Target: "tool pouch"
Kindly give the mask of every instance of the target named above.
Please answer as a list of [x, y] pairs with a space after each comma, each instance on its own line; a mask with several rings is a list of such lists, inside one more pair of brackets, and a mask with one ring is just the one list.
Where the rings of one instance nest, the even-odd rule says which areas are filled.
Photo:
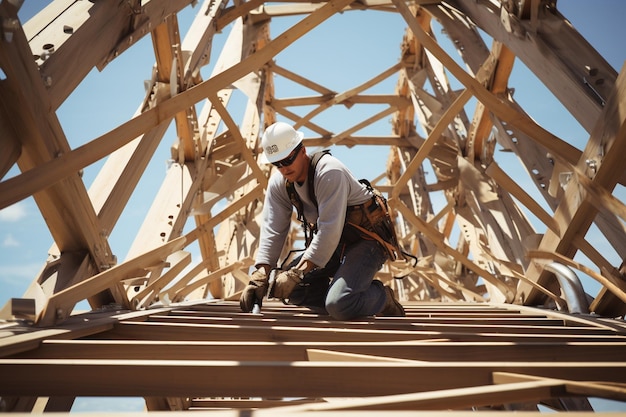
[[402, 252], [399, 246], [394, 226], [390, 216], [387, 201], [381, 193], [366, 182], [366, 184], [373, 193], [373, 197], [366, 203], [356, 206], [349, 207], [346, 216], [346, 225], [344, 228], [342, 239], [348, 244], [357, 239], [372, 239], [378, 241], [388, 253], [389, 259], [393, 261], [402, 257]]

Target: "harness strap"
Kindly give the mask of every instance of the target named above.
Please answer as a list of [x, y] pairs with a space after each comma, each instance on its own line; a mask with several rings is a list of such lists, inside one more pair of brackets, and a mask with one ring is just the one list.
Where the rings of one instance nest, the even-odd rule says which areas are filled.
[[[305, 245], [307, 248], [317, 230], [316, 224], [309, 223], [304, 215], [303, 204], [295, 189], [295, 186], [293, 182], [286, 180], [286, 186], [289, 197], [292, 204], [296, 209], [298, 221], [302, 222], [305, 239]], [[316, 168], [319, 161], [324, 155], [330, 155], [329, 149], [314, 153], [311, 157], [308, 171], [307, 180], [309, 197], [317, 209], [318, 205], [315, 195], [314, 188], [314, 180]]]
[[379, 234], [362, 227], [352, 222], [348, 222], [348, 224], [354, 227], [362, 233], [372, 238], [382, 245], [383, 247], [388, 253], [391, 260], [394, 260], [398, 258], [398, 251], [396, 247], [392, 244], [388, 242], [381, 238]]

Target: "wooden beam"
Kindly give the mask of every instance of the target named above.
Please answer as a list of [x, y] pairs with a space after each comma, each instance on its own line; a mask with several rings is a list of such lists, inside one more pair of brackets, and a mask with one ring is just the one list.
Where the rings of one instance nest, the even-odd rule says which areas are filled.
[[433, 243], [439, 250], [455, 259], [488, 281], [501, 291], [506, 300], [511, 301], [514, 295], [511, 289], [507, 287], [505, 283], [501, 281], [492, 274], [477, 265], [466, 256], [448, 246], [443, 235], [436, 229], [417, 216], [401, 201], [390, 198], [388, 202], [391, 208], [400, 211], [408, 222], [412, 224], [422, 233], [429, 237]]
[[[615, 334], [614, 330], [595, 326], [575, 326], [573, 323], [564, 328], [561, 323], [555, 320], [551, 323], [540, 323], [519, 321], [515, 324], [481, 323], [463, 322], [446, 322], [440, 319], [436, 321], [419, 320], [415, 323], [421, 331], [428, 331], [437, 332], [443, 335], [451, 333], [485, 334], [502, 333], [512, 335], [533, 333], [537, 335], [575, 335], [582, 334], [593, 336]], [[151, 322], [190, 324], [227, 325], [248, 325], [253, 326], [261, 323], [249, 321], [230, 320], [224, 317], [216, 318], [204, 315], [199, 317], [191, 315], [179, 315], [173, 312], [165, 316], [151, 315]], [[406, 323], [398, 323], [378, 323], [377, 328], [381, 330], [410, 330]], [[348, 330], [367, 330], [371, 323], [367, 322], [355, 323], [347, 322], [342, 326]], [[297, 325], [301, 328], [324, 328], [331, 325], [330, 323], [316, 322], [309, 323], [301, 320]], [[284, 325], [291, 325], [290, 320], [280, 321], [276, 319], [277, 326]], [[232, 269], [237, 265], [232, 265], [222, 270]], [[214, 273], [219, 276], [219, 270]]]
[[511, 103], [502, 99], [488, 90], [475, 78], [469, 74], [451, 57], [445, 51], [430, 35], [423, 30], [407, 5], [401, 0], [391, 0], [398, 11], [403, 17], [412, 31], [423, 45], [427, 49], [445, 66], [448, 71], [468, 89], [472, 91], [476, 98], [480, 101], [493, 113], [530, 136], [555, 155], [559, 155], [570, 164], [575, 165], [580, 157], [580, 151], [573, 146], [552, 134], [537, 124], [526, 115], [517, 111]]
[[343, 92], [343, 93], [333, 95], [332, 98], [327, 99], [325, 102], [309, 112], [294, 124], [294, 128], [298, 128], [303, 125], [317, 115], [321, 113], [325, 110], [335, 105], [342, 104], [347, 107], [351, 107], [351, 98], [361, 92], [366, 90], [388, 78], [402, 67], [402, 63], [398, 63], [374, 77], [358, 86]]
[[[16, 136], [20, 138], [22, 147], [18, 163], [20, 170], [29, 172], [41, 165], [54, 160], [60, 154], [70, 152], [70, 148], [60, 123], [53, 109], [50, 97], [41, 74], [34, 60], [24, 32], [17, 19], [12, 17], [5, 7], [0, 7], [0, 18], [4, 21], [14, 21], [17, 25], [9, 28], [6, 36], [10, 36], [12, 41], [3, 43], [0, 53], [0, 66], [4, 75], [0, 88], [2, 107], [3, 125], [9, 125]], [[41, 188], [37, 194], [33, 196], [40, 210], [54, 241], [61, 252], [77, 252], [83, 250], [89, 252], [94, 268], [108, 267], [114, 262], [110, 247], [104, 236], [84, 185], [76, 170], [64, 177], [64, 181], [60, 183], [49, 183]], [[10, 199], [21, 193], [19, 188], [8, 187], [0, 194]], [[41, 182], [45, 183], [46, 179], [42, 177]]]
[[432, 391], [428, 392], [370, 397], [359, 399], [353, 399], [337, 402], [305, 404], [289, 407], [289, 411], [299, 412], [322, 411], [369, 410], [377, 410], [385, 413], [390, 410], [459, 410], [475, 408], [483, 406], [496, 406], [524, 402], [539, 402], [543, 399], [562, 396], [566, 393], [565, 384], [558, 380], [550, 379], [539, 381], [523, 382], [506, 384]]
[[626, 387], [588, 381], [575, 381], [544, 378], [523, 374], [514, 374], [502, 372], [496, 372], [494, 375], [494, 383], [499, 384], [507, 384], [516, 383], [520, 381], [527, 382], [547, 382], [549, 381], [561, 383], [565, 390], [565, 395], [576, 395], [609, 399], [626, 402]]
[[558, 234], [560, 233], [558, 224], [553, 217], [548, 214], [523, 188], [503, 171], [495, 161], [494, 161], [486, 167], [485, 173], [494, 179], [498, 184], [500, 186], [510, 193], [517, 199], [534, 215], [551, 230]]
[[[252, 362], [173, 360], [72, 360], [0, 359], [0, 396], [26, 395], [49, 396], [53, 395], [100, 396], [172, 396], [255, 397], [277, 396], [284, 397], [347, 397], [376, 396], [490, 385], [493, 372], [525, 373], [530, 375], [579, 381], [596, 380], [617, 383], [626, 383], [626, 362], [566, 363], [456, 362], [431, 363], [419, 362], [362, 362], [354, 363], [338, 362]], [[167, 384], [162, 380], [164, 375], [177, 384]], [[58, 375], [64, 375], [64, 384], [58, 384]], [[217, 376], [210, 379], [207, 375]]]
[[[505, 10], [501, 13], [501, 4], [491, 4], [495, 7], [485, 7], [481, 4], [470, 0], [455, 0], [452, 7], [496, 40], [504, 43], [535, 75], [555, 96], [587, 132], [591, 132], [602, 110], [602, 100], [606, 101], [613, 88], [617, 73], [612, 67], [576, 29], [571, 23], [560, 14], [558, 6], [547, 10], [541, 6], [541, 11], [534, 22], [519, 19]], [[503, 24], [503, 16], [513, 24], [515, 31]], [[537, 136], [529, 133], [530, 137], [537, 138]], [[492, 106], [486, 105], [495, 113]]]
[[62, 291], [56, 293], [48, 299], [48, 302], [38, 320], [38, 324], [42, 326], [48, 326], [65, 320], [69, 316], [74, 305], [78, 302], [88, 297], [111, 287], [139, 269], [148, 268], [159, 262], [163, 261], [174, 252], [183, 248], [186, 242], [185, 237], [180, 237], [159, 247], [122, 264], [113, 267], [92, 277], [70, 287]]
[[139, 340], [156, 340], [235, 341], [268, 342], [274, 341], [293, 342], [314, 341], [319, 340], [321, 330], [325, 332], [324, 339], [330, 342], [377, 342], [424, 341], [435, 338], [442, 338], [448, 341], [469, 342], [491, 341], [525, 343], [535, 342], [540, 343], [569, 342], [593, 342], [626, 341], [626, 336], [617, 336], [609, 332], [592, 334], [578, 331], [563, 333], [559, 331], [536, 334], [532, 328], [524, 332], [513, 333], [501, 328], [486, 333], [463, 332], [454, 331], [452, 326], [450, 331], [442, 332], [441, 329], [405, 330], [397, 328], [373, 331], [365, 327], [361, 329], [351, 329], [329, 326], [322, 329], [297, 323], [265, 327], [252, 325], [220, 323], [221, 324], [146, 322], [123, 322], [102, 336], [117, 338], [133, 338]]
[[406, 341], [402, 343], [327, 341], [321, 337], [317, 341], [258, 342], [232, 341], [140, 340], [72, 339], [48, 339], [40, 341], [38, 346], [13, 357], [18, 358], [45, 359], [143, 359], [147, 358], [172, 360], [178, 358], [185, 358], [191, 360], [225, 360], [238, 361], [254, 358], [259, 361], [306, 361], [308, 349], [327, 349], [339, 352], [395, 358], [408, 360], [441, 362], [452, 361], [465, 361], [474, 362], [489, 358], [494, 361], [525, 362], [587, 362], [620, 361], [626, 348], [626, 341], [588, 342], [555, 342], [547, 341], [543, 343], [505, 342], [490, 341], [478, 342]]
[[[584, 151], [576, 165], [578, 170], [589, 176], [594, 187], [607, 190], [613, 190], [623, 175], [623, 156], [626, 152], [626, 114], [622, 111], [626, 103], [626, 66], [617, 78], [614, 93], [608, 100], [604, 111], [596, 126]], [[589, 196], [584, 187], [577, 187], [576, 174], [567, 186], [554, 216], [559, 226], [561, 233], [557, 235], [550, 230], [546, 231], [537, 249], [543, 252], [553, 252], [563, 255], [568, 258], [573, 258], [578, 249], [572, 244], [576, 235], [585, 235], [596, 217], [598, 211], [589, 200]], [[537, 264], [531, 264], [526, 275], [540, 284], [546, 286], [553, 274], [544, 271]], [[534, 303], [542, 297], [526, 285], [521, 285], [518, 289], [518, 294], [528, 303]]]

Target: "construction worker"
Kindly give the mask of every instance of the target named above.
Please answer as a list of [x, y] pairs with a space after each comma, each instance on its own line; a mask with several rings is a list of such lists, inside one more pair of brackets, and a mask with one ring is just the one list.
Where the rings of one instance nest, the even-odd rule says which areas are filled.
[[395, 299], [393, 290], [374, 277], [390, 254], [377, 234], [372, 234], [373, 224], [384, 218], [390, 224], [387, 212], [383, 212], [371, 186], [356, 179], [343, 163], [326, 151], [309, 157], [303, 143], [303, 134], [286, 123], [278, 122], [268, 127], [262, 137], [263, 158], [279, 169], [270, 178], [265, 198], [259, 245], [255, 261], [255, 268], [250, 281], [241, 294], [240, 305], [243, 312], [251, 312], [256, 304], [260, 305], [268, 291], [270, 271], [276, 267], [290, 228], [294, 205], [304, 228], [306, 249], [282, 271], [277, 271], [269, 297], [282, 299], [291, 304], [306, 306], [320, 313], [326, 313], [338, 320], [346, 320], [366, 316], [405, 316], [404, 308]]

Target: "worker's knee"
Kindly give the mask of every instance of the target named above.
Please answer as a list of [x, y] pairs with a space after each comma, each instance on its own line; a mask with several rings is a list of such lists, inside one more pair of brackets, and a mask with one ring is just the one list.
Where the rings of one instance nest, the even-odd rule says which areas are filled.
[[351, 297], [347, 297], [327, 297], [325, 305], [327, 311], [330, 316], [337, 320], [349, 320], [356, 317], [353, 307], [354, 303]]

